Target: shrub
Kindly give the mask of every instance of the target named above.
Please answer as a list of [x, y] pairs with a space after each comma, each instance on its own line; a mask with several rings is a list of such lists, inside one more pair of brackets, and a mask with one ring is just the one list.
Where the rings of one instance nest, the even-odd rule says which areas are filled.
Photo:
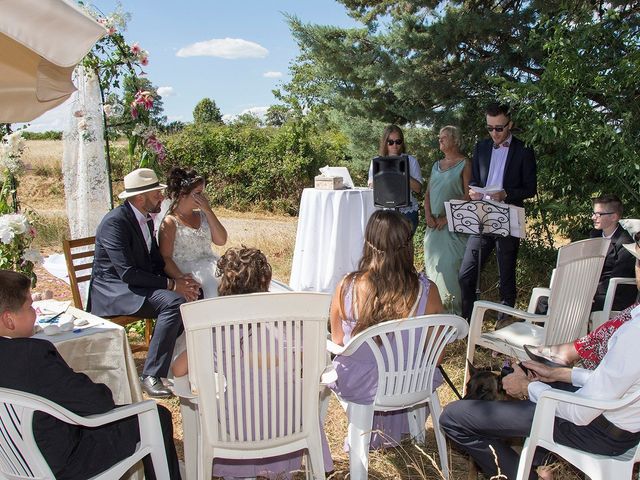
[[208, 124], [187, 126], [184, 130], [168, 137], [165, 142], [169, 160], [162, 167], [167, 171], [173, 165], [192, 167], [208, 178], [207, 190], [213, 201], [228, 208], [243, 210], [257, 208], [296, 214], [302, 189], [313, 185], [313, 180], [319, 168], [327, 164], [345, 165], [345, 138], [332, 132], [320, 132], [303, 119], [287, 122], [283, 126], [262, 128], [252, 125], [220, 125]]

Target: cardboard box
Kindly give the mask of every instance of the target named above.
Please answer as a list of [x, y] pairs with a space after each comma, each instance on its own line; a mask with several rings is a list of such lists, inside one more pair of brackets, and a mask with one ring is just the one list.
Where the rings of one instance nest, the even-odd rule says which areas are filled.
[[343, 177], [319, 175], [314, 178], [314, 185], [316, 189], [333, 190], [341, 190], [345, 188], [343, 184]]

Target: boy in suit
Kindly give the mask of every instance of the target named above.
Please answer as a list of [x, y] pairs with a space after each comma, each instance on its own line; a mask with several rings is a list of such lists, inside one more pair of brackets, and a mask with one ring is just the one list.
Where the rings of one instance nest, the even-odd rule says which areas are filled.
[[175, 343], [183, 328], [179, 307], [183, 302], [197, 299], [200, 285], [188, 275], [178, 279], [168, 278], [164, 271], [164, 262], [153, 234], [153, 223], [149, 213], [159, 213], [161, 203], [164, 197], [162, 191], [167, 185], [160, 184], [154, 170], [142, 168], [133, 171], [124, 177], [125, 191], [118, 196], [126, 202], [106, 214], [97, 229], [93, 269], [89, 294], [88, 310], [95, 315], [106, 317], [122, 315], [131, 315], [143, 318], [157, 318], [141, 378], [142, 389], [151, 397], [169, 397], [171, 392], [160, 379], [167, 376]]
[[[29, 279], [20, 273], [0, 269], [0, 363], [5, 366], [0, 372], [0, 386], [41, 396], [81, 416], [105, 413], [115, 408], [112, 393], [106, 385], [93, 383], [85, 374], [73, 372], [50, 341], [30, 338], [33, 332], [36, 315], [32, 305]], [[137, 416], [96, 428], [89, 428], [70, 425], [42, 412], [34, 414], [33, 430], [36, 443], [57, 479], [82, 479], [94, 476], [133, 453], [140, 438]], [[162, 406], [158, 407], [171, 479], [180, 479], [179, 467], [173, 440], [171, 413]], [[145, 457], [145, 478], [155, 478], [151, 462]]]
[[[612, 239], [603, 266], [591, 311], [602, 310], [609, 282], [612, 277], [634, 277], [635, 260], [629, 251], [622, 246], [626, 244], [630, 244], [634, 242], [629, 234], [619, 223], [623, 210], [622, 202], [616, 195], [603, 195], [592, 200], [593, 208], [592, 217], [594, 229], [590, 234], [591, 238], [603, 237]], [[635, 302], [638, 291], [633, 285], [621, 285], [616, 290], [613, 306], [613, 310], [623, 310]]]
[[[525, 199], [533, 197], [537, 190], [536, 164], [534, 152], [521, 141], [512, 135], [511, 130], [513, 126], [508, 105], [490, 104], [486, 110], [486, 125], [491, 138], [478, 142], [475, 146], [472, 163], [472, 179], [469, 183], [469, 195], [472, 200], [492, 200], [522, 207]], [[500, 302], [505, 305], [514, 306], [516, 298], [516, 263], [519, 244], [519, 238], [510, 236], [506, 237], [484, 237], [481, 245], [479, 235], [471, 235], [468, 240], [459, 275], [459, 281], [461, 290], [462, 315], [469, 321], [476, 298], [476, 289], [477, 269], [483, 266], [491, 252], [496, 248], [500, 279]], [[488, 187], [497, 186], [500, 190], [487, 196], [475, 191], [473, 187]], [[481, 248], [482, 265], [478, 266], [478, 252]]]

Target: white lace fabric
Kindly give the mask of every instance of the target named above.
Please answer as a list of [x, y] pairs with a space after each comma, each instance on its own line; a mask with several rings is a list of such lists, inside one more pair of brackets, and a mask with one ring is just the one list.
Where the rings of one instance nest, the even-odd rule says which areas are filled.
[[191, 274], [201, 285], [206, 299], [217, 296], [218, 281], [215, 275], [218, 258], [213, 251], [211, 245], [211, 230], [204, 214], [200, 211], [201, 224], [199, 228], [195, 229], [184, 224], [174, 216], [172, 217], [176, 226], [176, 231], [172, 258], [183, 274]]
[[78, 90], [74, 95], [70, 113], [63, 135], [63, 157], [62, 166], [67, 214], [72, 239], [95, 235], [98, 224], [109, 210], [111, 203], [109, 196], [109, 180], [105, 158], [104, 129], [101, 100], [97, 77], [91, 72], [85, 72], [82, 67], [77, 67], [75, 77]]

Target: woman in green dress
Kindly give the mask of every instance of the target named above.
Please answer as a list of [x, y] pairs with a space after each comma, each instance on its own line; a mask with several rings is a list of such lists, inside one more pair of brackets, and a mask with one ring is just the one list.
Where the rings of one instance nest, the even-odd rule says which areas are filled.
[[438, 288], [446, 310], [451, 313], [460, 314], [461, 308], [458, 275], [467, 240], [464, 235], [453, 233], [448, 230], [444, 202], [454, 199], [469, 200], [468, 186], [471, 175], [471, 163], [461, 152], [461, 137], [459, 129], [454, 126], [445, 126], [439, 132], [439, 147], [444, 155], [443, 159], [435, 162], [432, 168], [424, 203], [426, 226], [424, 241], [424, 252], [425, 272], [428, 278], [435, 282]]

